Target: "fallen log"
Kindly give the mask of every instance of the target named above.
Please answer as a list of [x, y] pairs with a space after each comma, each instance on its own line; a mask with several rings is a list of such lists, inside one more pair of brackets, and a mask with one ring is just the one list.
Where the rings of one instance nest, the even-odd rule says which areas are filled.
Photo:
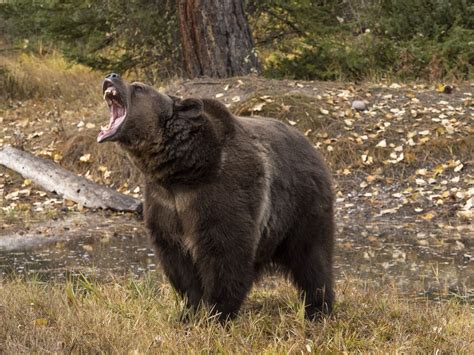
[[0, 164], [19, 173], [44, 189], [51, 192], [55, 192], [62, 197], [73, 201], [85, 207], [94, 209], [98, 208], [141, 213], [142, 207], [141, 201], [130, 196], [125, 195], [105, 186], [96, 183], [75, 174], [61, 167], [50, 160], [44, 159], [24, 151], [19, 150], [10, 146], [7, 146], [0, 150]]

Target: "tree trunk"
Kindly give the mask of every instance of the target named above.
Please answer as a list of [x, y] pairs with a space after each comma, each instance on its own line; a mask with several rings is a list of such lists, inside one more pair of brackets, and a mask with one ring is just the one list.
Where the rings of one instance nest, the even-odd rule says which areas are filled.
[[243, 0], [178, 0], [178, 14], [180, 25], [181, 42], [183, 53], [184, 69], [189, 77], [206, 76], [221, 78], [247, 74], [260, 71], [260, 65], [255, 51], [250, 29], [243, 8]]

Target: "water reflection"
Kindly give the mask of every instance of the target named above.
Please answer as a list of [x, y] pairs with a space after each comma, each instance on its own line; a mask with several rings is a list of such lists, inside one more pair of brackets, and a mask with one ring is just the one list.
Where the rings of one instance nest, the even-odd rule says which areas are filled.
[[[335, 263], [337, 278], [342, 281], [345, 276], [353, 276], [385, 284], [391, 283], [404, 292], [433, 295], [452, 293], [463, 295], [472, 301], [474, 286], [474, 263], [468, 246], [461, 249], [454, 243], [437, 244], [434, 237], [428, 244], [413, 242], [418, 232], [415, 225], [409, 234], [403, 229], [405, 235], [387, 225], [373, 223], [357, 228], [347, 225], [340, 226], [338, 233], [338, 245]], [[108, 215], [96, 215], [71, 223], [76, 226], [67, 230], [56, 222], [57, 231], [62, 230], [62, 237], [41, 237], [47, 244], [14, 245], [0, 244], [0, 279], [12, 274], [28, 275], [37, 274], [44, 278], [62, 278], [66, 275], [80, 273], [100, 278], [130, 274], [139, 276], [146, 272], [156, 272], [159, 268], [155, 255], [141, 223], [132, 216], [115, 218]], [[21, 237], [28, 238], [28, 234]]]
[[157, 259], [146, 238], [137, 236], [123, 235], [105, 239], [92, 237], [81, 240], [58, 241], [39, 248], [31, 249], [25, 249], [0, 253], [0, 273], [4, 277], [11, 273], [28, 275], [29, 274], [38, 274], [42, 277], [51, 278], [51, 277], [60, 278], [68, 274], [89, 274], [99, 278], [107, 278], [113, 275], [124, 275], [129, 274], [140, 275], [147, 271], [155, 272], [157, 268]]

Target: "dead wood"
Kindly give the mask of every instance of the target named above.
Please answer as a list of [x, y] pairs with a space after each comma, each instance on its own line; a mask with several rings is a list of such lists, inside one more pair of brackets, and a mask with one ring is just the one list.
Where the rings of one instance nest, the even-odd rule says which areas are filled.
[[105, 186], [100, 185], [85, 178], [77, 175], [63, 168], [52, 161], [38, 157], [30, 153], [8, 146], [7, 146], [0, 150], [0, 164], [18, 173], [27, 178], [47, 191], [54, 192], [64, 198], [75, 202], [81, 204], [85, 207], [94, 209], [98, 208], [141, 213], [142, 205], [141, 201], [130, 196], [125, 195]]

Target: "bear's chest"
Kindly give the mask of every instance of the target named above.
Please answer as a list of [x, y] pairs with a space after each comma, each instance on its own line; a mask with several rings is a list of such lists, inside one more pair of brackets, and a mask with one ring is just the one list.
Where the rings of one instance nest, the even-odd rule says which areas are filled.
[[153, 238], [161, 238], [171, 240], [176, 243], [183, 244], [185, 241], [185, 236], [191, 228], [190, 224], [192, 220], [189, 215], [191, 210], [191, 206], [193, 202], [193, 192], [188, 192], [172, 193], [163, 189], [150, 189], [149, 186], [146, 190], [144, 207], [145, 223], [150, 233]]

